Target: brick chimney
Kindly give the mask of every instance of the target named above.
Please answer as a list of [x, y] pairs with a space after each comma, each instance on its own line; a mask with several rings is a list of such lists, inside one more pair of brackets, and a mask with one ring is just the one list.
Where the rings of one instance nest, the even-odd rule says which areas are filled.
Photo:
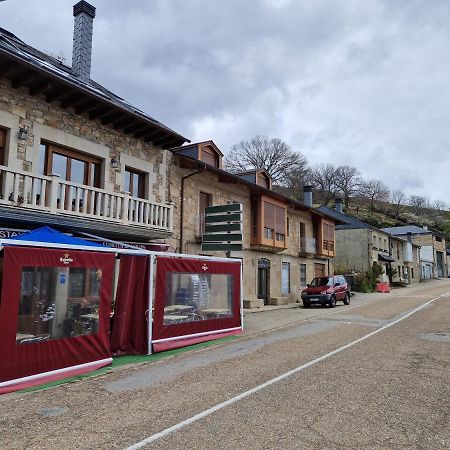
[[308, 185], [306, 185], [303, 187], [304, 197], [304, 204], [309, 207], [312, 207], [312, 199], [313, 201], [312, 194], [312, 186]]
[[73, 6], [74, 24], [73, 44], [72, 67], [74, 73], [86, 82], [90, 82], [92, 45], [93, 25], [93, 20], [95, 16], [96, 8], [85, 1], [81, 0]]

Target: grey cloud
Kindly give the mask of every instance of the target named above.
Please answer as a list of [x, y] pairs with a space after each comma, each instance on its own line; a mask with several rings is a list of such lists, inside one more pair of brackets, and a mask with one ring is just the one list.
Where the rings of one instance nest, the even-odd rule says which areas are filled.
[[[234, 143], [257, 134], [280, 137], [305, 154], [312, 165], [323, 162], [351, 164], [359, 168], [365, 177], [389, 180], [392, 187], [450, 202], [446, 173], [450, 170], [448, 119], [450, 115], [449, 67], [450, 9], [446, 0], [378, 0], [363, 2], [357, 0], [300, 2], [296, 1], [242, 0], [219, 1], [197, 0], [91, 0], [97, 8], [94, 30], [93, 74], [95, 79], [155, 117], [192, 139], [214, 139], [225, 152]], [[1, 25], [36, 47], [56, 53], [63, 51], [70, 63], [72, 24], [72, 0], [8, 1], [0, 3]], [[25, 10], [27, 17], [26, 27], [23, 16]]]

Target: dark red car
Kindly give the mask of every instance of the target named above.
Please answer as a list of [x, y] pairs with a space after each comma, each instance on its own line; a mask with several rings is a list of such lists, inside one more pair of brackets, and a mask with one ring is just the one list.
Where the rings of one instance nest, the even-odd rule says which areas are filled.
[[305, 308], [307, 308], [313, 303], [320, 303], [324, 308], [327, 304], [331, 307], [335, 307], [337, 301], [343, 301], [345, 305], [350, 305], [350, 290], [345, 277], [341, 275], [337, 275], [335, 276], [327, 276], [314, 278], [301, 293], [301, 297]]

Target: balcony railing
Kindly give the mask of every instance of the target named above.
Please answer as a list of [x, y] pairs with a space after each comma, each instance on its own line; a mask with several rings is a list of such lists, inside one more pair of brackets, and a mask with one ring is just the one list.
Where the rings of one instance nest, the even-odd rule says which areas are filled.
[[84, 218], [89, 218], [126, 225], [132, 225], [157, 229], [171, 232], [173, 228], [173, 209], [172, 205], [161, 204], [132, 196], [128, 193], [118, 193], [80, 184], [62, 180], [57, 176], [45, 176], [8, 168], [0, 165], [0, 204], [15, 207], [44, 211], [54, 214], [69, 215]]
[[316, 239], [314, 238], [301, 237], [300, 240], [300, 250], [299, 250], [301, 254], [316, 254], [317, 252], [317, 246]]

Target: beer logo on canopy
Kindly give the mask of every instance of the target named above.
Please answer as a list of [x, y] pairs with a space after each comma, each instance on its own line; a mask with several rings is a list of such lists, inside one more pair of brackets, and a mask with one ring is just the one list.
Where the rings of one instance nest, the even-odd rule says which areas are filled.
[[73, 260], [69, 255], [68, 253], [65, 253], [64, 256], [59, 259], [63, 264], [69, 264], [73, 262]]
[[202, 269], [203, 271], [207, 271], [208, 270], [208, 266], [205, 264], [203, 264]]

